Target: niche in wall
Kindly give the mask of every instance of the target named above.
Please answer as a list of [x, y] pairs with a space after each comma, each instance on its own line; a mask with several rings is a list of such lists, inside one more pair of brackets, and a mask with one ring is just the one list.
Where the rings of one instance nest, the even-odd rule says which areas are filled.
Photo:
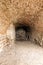
[[31, 32], [31, 27], [23, 24], [18, 24], [15, 26], [16, 36], [16, 40], [19, 41], [25, 41], [29, 40]]

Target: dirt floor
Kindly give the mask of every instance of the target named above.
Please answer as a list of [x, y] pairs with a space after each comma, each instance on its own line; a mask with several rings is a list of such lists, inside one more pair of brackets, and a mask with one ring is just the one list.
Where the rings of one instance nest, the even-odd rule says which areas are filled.
[[15, 43], [11, 43], [10, 45], [4, 47], [2, 52], [0, 52], [0, 65], [43, 65], [43, 48], [36, 44], [34, 44], [28, 41], [16, 41]]

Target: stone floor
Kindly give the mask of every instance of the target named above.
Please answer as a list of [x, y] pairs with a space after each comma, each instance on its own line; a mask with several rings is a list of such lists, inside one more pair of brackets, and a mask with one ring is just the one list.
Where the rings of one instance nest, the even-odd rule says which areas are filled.
[[41, 48], [41, 47], [37, 45], [27, 41], [28, 42], [23, 41], [25, 42], [16, 42], [16, 65], [43, 65], [43, 48]]
[[36, 44], [34, 44], [28, 41], [16, 41], [15, 43], [11, 43], [10, 45], [4, 47], [2, 52], [0, 52], [0, 65], [43, 65], [43, 48]]

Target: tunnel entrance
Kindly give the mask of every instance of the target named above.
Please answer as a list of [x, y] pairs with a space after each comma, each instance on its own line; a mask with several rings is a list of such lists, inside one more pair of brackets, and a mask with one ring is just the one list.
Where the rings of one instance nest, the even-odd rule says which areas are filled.
[[16, 40], [19, 41], [25, 41], [29, 40], [31, 31], [31, 27], [23, 24], [17, 24], [15, 28], [16, 32]]

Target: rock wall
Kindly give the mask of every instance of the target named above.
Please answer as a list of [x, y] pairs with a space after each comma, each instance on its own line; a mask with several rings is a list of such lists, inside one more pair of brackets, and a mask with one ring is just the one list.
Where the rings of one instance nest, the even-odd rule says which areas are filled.
[[0, 0], [0, 31], [1, 35], [3, 33], [5, 33], [9, 26], [11, 22], [13, 23], [14, 21], [14, 25], [16, 23], [22, 23], [27, 25], [31, 25], [29, 26], [36, 28], [34, 29], [38, 31], [41, 32], [39, 31], [43, 32], [43, 0], [20, 0], [22, 1], [18, 0]]

